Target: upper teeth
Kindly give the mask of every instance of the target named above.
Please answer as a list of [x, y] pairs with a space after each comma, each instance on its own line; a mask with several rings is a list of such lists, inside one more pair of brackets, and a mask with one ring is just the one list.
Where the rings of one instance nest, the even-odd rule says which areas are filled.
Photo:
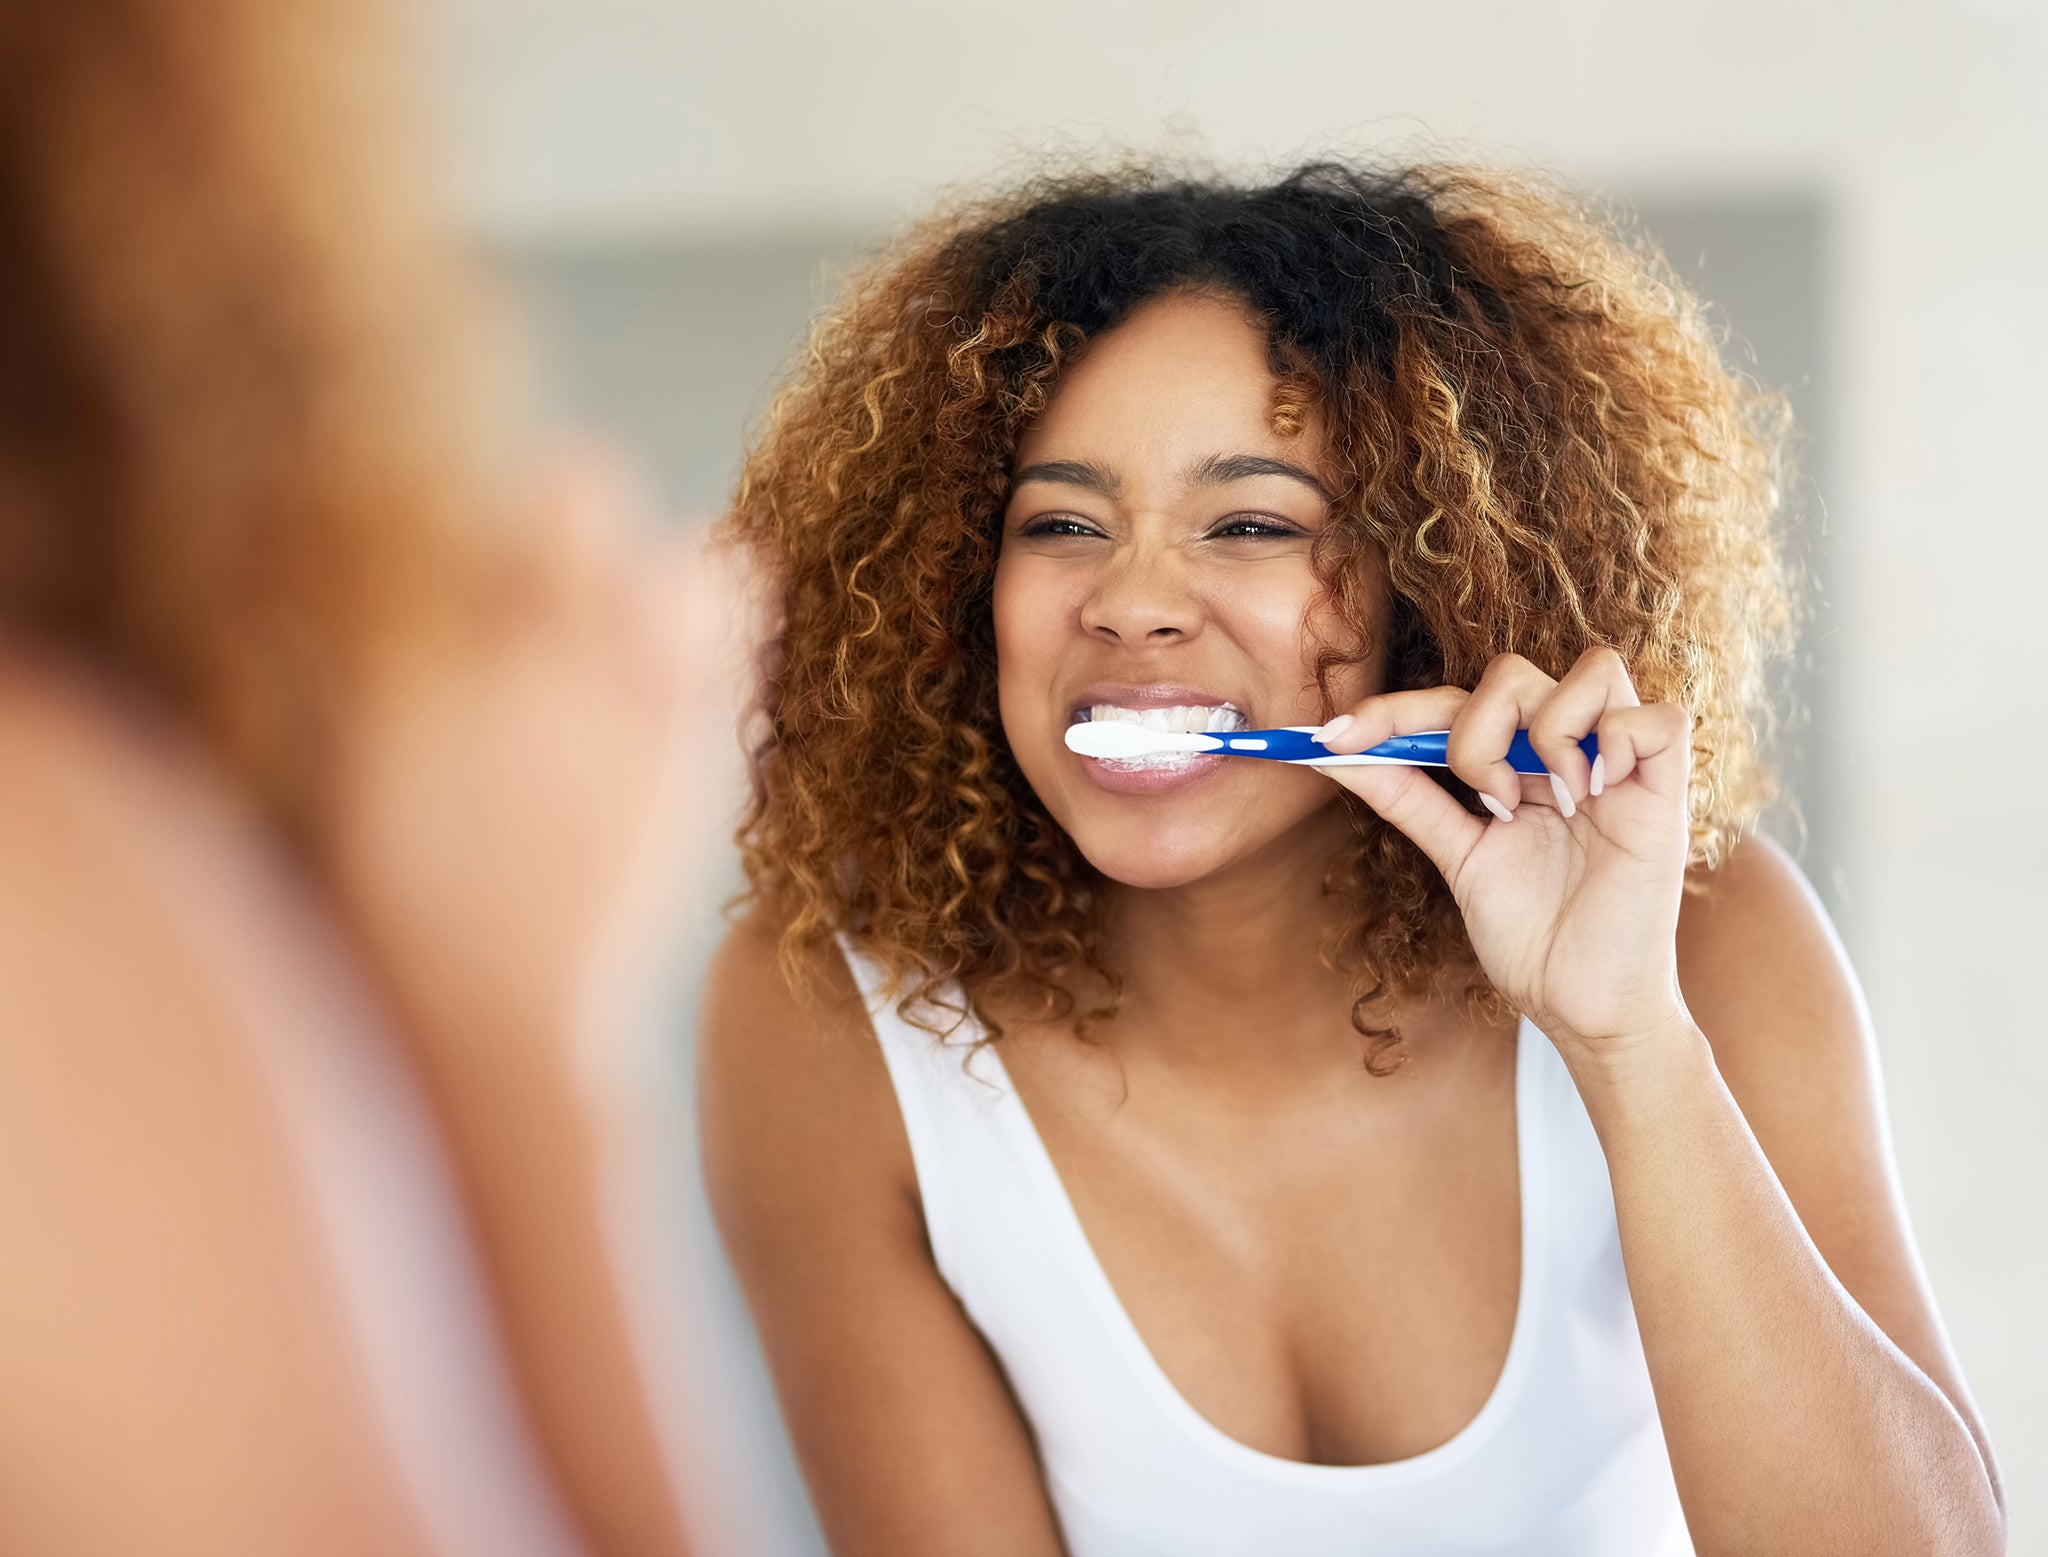
[[1243, 713], [1230, 704], [1134, 708], [1111, 704], [1094, 704], [1086, 712], [1090, 721], [1119, 721], [1135, 723], [1147, 729], [1183, 733], [1202, 733], [1243, 729], [1248, 724]]

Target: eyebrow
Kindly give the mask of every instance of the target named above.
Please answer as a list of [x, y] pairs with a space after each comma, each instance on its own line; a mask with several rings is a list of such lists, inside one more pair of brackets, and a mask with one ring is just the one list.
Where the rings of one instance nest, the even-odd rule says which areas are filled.
[[1017, 471], [1013, 479], [1014, 487], [1034, 480], [1078, 487], [1112, 498], [1120, 494], [1123, 485], [1115, 472], [1094, 463], [1082, 461], [1053, 461], [1034, 464]]
[[1213, 455], [1190, 468], [1184, 478], [1193, 485], [1216, 485], [1265, 476], [1282, 476], [1306, 485], [1327, 502], [1331, 496], [1323, 482], [1308, 470], [1286, 461], [1260, 456], [1238, 454], [1229, 456]]
[[[1183, 478], [1189, 485], [1218, 485], [1265, 476], [1281, 476], [1304, 484], [1327, 502], [1331, 496], [1322, 481], [1306, 469], [1286, 461], [1247, 454], [1209, 456], [1190, 467]], [[1121, 494], [1122, 482], [1114, 471], [1089, 461], [1062, 461], [1039, 462], [1018, 470], [1013, 479], [1013, 487], [1036, 481], [1072, 486], [1113, 498]]]

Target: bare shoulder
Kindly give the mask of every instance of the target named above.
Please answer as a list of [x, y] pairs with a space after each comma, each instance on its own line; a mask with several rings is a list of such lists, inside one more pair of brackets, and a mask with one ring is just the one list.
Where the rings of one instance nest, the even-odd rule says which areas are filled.
[[1851, 967], [1821, 903], [1795, 862], [1775, 842], [1753, 835], [1743, 840], [1719, 868], [1694, 875], [1681, 912], [1678, 945], [1680, 979], [1688, 1004], [1712, 1044], [1723, 1077], [1758, 1127], [1754, 1111], [1823, 1104], [1845, 1079], [1856, 1078], [1860, 1090], [1875, 1085], [1867, 1014]]
[[7, 990], [17, 997], [106, 998], [123, 991], [188, 1008], [220, 1001], [252, 1011], [290, 995], [294, 972], [311, 969], [308, 957], [274, 955], [286, 941], [303, 945], [320, 922], [310, 897], [273, 837], [187, 738], [89, 673], [0, 651], [0, 918], [21, 932], [8, 938], [17, 950], [41, 948], [8, 975]]
[[800, 962], [794, 982], [781, 964], [781, 927], [761, 911], [752, 911], [732, 922], [716, 950], [707, 973], [702, 1016], [709, 1037], [713, 1029], [721, 1039], [752, 1035], [743, 1047], [749, 1054], [767, 1047], [872, 1048], [873, 1041], [862, 998], [844, 959], [831, 948], [818, 948]]
[[1051, 1557], [1061, 1549], [1024, 1422], [986, 1343], [937, 1269], [926, 1234], [908, 1139], [883, 1055], [852, 976], [835, 947], [823, 946], [792, 989], [777, 961], [777, 928], [757, 920], [736, 925], [720, 947], [707, 980], [699, 1031], [699, 1098], [706, 1187], [729, 1255], [749, 1304], [819, 1516], [835, 1553], [913, 1557], [971, 1551], [991, 1557]]
[[851, 1200], [880, 1206], [900, 1230], [918, 1227], [914, 1169], [893, 1088], [858, 987], [841, 955], [828, 944], [806, 960], [793, 984], [779, 961], [780, 927], [756, 913], [732, 925], [707, 971], [698, 1024], [698, 1100], [707, 1187], [729, 1248], [743, 1262], [757, 1239], [842, 1214]]
[[1679, 938], [1681, 954], [1714, 983], [1739, 972], [1744, 984], [1797, 978], [1815, 962], [1838, 962], [1841, 951], [1817, 896], [1801, 870], [1781, 845], [1754, 833], [1744, 838], [1718, 868], [1692, 872], [1681, 915]]
[[[409, 1083], [393, 1064], [394, 1037], [317, 883], [191, 738], [91, 675], [0, 650], [0, 1074], [78, 1087], [76, 1106], [121, 1140], [168, 1127], [180, 1107], [209, 1112], [212, 1124], [187, 1138], [314, 1160], [312, 1141], [350, 1137], [306, 1127], [308, 1117], [334, 1123]], [[133, 1084], [113, 1091], [87, 1084], [98, 1068], [117, 1070]]]
[[[0, 1287], [0, 1437], [32, 1432], [48, 1474], [8, 1511], [9, 1528], [36, 1550], [123, 1550], [200, 1540], [216, 1551], [428, 1551], [372, 1376], [481, 1323], [466, 1288], [400, 1281], [412, 1250], [459, 1250], [459, 1224], [406, 1076], [381, 1062], [383, 1034], [317, 901], [259, 819], [186, 740], [95, 678], [0, 649], [0, 1246], [35, 1250]], [[523, 1474], [496, 1479], [497, 1450], [450, 1449], [431, 1469], [460, 1512], [493, 1505], [454, 1489], [478, 1462], [494, 1472], [488, 1491], [511, 1507], [530, 1507]], [[60, 1495], [101, 1475], [113, 1443], [133, 1449], [133, 1496], [91, 1503]], [[467, 1411], [498, 1394], [471, 1393], [468, 1361], [444, 1357], [423, 1411]], [[291, 1492], [251, 1502], [250, 1476]]]
[[[40, 850], [87, 847], [133, 819], [153, 791], [180, 787], [180, 759], [124, 710], [113, 695], [82, 672], [0, 646], [0, 849], [12, 865], [31, 862]], [[0, 872], [0, 889], [19, 890], [27, 884], [12, 871]]]

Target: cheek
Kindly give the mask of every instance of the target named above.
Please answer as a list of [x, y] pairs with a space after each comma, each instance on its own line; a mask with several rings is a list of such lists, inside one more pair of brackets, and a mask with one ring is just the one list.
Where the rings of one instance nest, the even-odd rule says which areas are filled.
[[1306, 587], [1267, 587], [1238, 602], [1233, 612], [1241, 636], [1256, 646], [1261, 661], [1274, 667], [1289, 666], [1296, 660], [1312, 664], [1313, 648], [1309, 630], [1315, 614], [1313, 590]]
[[1021, 569], [1005, 558], [998, 562], [993, 581], [991, 600], [992, 622], [999, 655], [1008, 660], [1012, 641], [1032, 618], [1028, 582]]
[[[1236, 580], [1217, 604], [1216, 617], [1261, 670], [1261, 678], [1276, 697], [1272, 722], [1319, 722], [1323, 716], [1316, 672], [1319, 657], [1325, 649], [1334, 649], [1348, 661], [1358, 658], [1359, 633], [1334, 610], [1318, 579], [1306, 570]], [[1352, 687], [1371, 666], [1344, 664], [1331, 672], [1331, 692], [1339, 700], [1356, 701], [1373, 689]], [[1293, 706], [1286, 712], [1278, 701], [1284, 689]]]
[[1032, 566], [1032, 558], [1013, 562], [1006, 558], [998, 563], [991, 596], [992, 623], [996, 648], [999, 695], [1007, 724], [1013, 703], [1043, 689], [1051, 679], [1076, 606], [1069, 585], [1059, 572]]
[[1388, 605], [1383, 583], [1374, 581], [1382, 586], [1370, 591], [1369, 622], [1363, 629], [1339, 611], [1327, 593], [1320, 590], [1304, 612], [1301, 638], [1306, 677], [1313, 684], [1317, 659], [1325, 652], [1334, 652], [1341, 661], [1330, 670], [1327, 681], [1331, 702], [1340, 710], [1385, 689], [1385, 627]]

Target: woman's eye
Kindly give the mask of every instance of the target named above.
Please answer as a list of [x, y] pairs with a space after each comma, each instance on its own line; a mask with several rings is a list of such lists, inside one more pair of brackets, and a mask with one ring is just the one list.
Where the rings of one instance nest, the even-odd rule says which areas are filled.
[[1262, 515], [1237, 515], [1225, 520], [1210, 532], [1210, 539], [1253, 538], [1292, 538], [1303, 533], [1294, 525]]
[[1035, 519], [1026, 525], [1022, 533], [1028, 537], [1084, 537], [1098, 535], [1098, 531], [1089, 523], [1071, 516], [1053, 515]]

